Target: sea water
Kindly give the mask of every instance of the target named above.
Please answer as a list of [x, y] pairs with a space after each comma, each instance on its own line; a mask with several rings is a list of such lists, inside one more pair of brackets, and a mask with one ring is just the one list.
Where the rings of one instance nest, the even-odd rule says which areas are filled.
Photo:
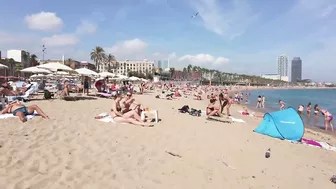
[[[249, 91], [250, 95], [249, 98], [248, 107], [254, 110], [256, 106], [258, 96], [265, 96], [265, 109], [257, 109], [257, 111], [266, 112], [279, 111], [279, 100], [282, 100], [286, 105], [286, 107], [292, 107], [296, 110], [300, 104], [304, 105], [305, 108], [304, 113], [302, 116], [306, 126], [324, 128], [324, 118], [320, 113], [318, 119], [314, 119], [313, 112], [313, 108], [315, 104], [318, 104], [320, 108], [328, 110], [331, 113], [336, 117], [336, 90], [334, 89], [288, 89], [284, 90], [278, 89], [276, 90], [255, 90]], [[309, 102], [312, 104], [312, 114], [309, 118], [306, 112], [306, 108]], [[335, 129], [335, 124], [336, 122], [334, 118], [333, 123]]]

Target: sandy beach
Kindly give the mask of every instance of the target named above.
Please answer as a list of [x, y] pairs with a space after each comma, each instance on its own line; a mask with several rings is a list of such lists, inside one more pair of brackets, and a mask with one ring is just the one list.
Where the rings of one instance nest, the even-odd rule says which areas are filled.
[[[177, 109], [184, 105], [188, 105], [193, 108], [204, 110], [208, 100], [198, 101], [189, 99], [171, 100], [155, 99], [153, 95], [147, 94], [135, 97], [146, 107], [158, 110], [161, 121], [151, 128], [147, 128], [133, 125], [106, 123], [95, 120], [94, 116], [103, 112], [109, 112], [111, 108], [111, 100], [99, 98], [95, 100], [70, 101], [58, 100], [48, 101], [44, 100], [32, 101], [27, 104], [38, 104], [49, 116], [51, 120], [45, 120], [40, 117], [35, 117], [26, 123], [22, 123], [16, 118], [0, 120], [0, 188], [7, 189], [38, 189], [42, 188], [55, 189], [123, 189], [143, 188], [148, 189], [182, 189], [189, 188], [220, 189], [225, 188], [248, 189], [262, 189], [279, 188], [284, 189], [301, 188], [314, 189], [318, 188], [329, 189], [334, 189], [336, 185], [329, 181], [330, 177], [336, 173], [336, 152], [321, 149], [301, 144], [295, 144], [254, 133], [253, 129], [260, 123], [261, 119], [243, 116], [238, 113], [241, 108], [236, 104], [232, 109], [233, 117], [245, 119], [246, 123], [234, 123], [230, 124], [208, 121], [204, 116], [198, 117], [178, 113]], [[336, 146], [336, 139], [327, 135], [310, 130], [305, 133], [305, 138], [325, 141]], [[265, 159], [265, 151], [271, 148], [271, 158]]]

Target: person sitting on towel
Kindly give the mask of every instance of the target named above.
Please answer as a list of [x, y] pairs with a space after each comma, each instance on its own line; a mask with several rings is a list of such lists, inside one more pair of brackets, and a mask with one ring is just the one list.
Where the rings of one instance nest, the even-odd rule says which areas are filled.
[[216, 99], [210, 99], [210, 102], [206, 109], [206, 115], [209, 116], [217, 116], [221, 117], [220, 110], [220, 108], [219, 107], [215, 105], [216, 101]]
[[126, 95], [125, 100], [123, 102], [124, 107], [122, 108], [121, 112], [124, 114], [132, 110], [131, 107], [132, 104], [136, 106], [132, 109], [137, 111], [136, 112], [140, 115], [141, 111], [141, 104], [137, 102], [136, 102], [134, 97], [132, 97], [132, 93], [131, 92], [127, 92]]
[[26, 122], [27, 120], [26, 116], [29, 115], [33, 115], [36, 110], [37, 114], [41, 116], [46, 119], [50, 119], [49, 118], [37, 105], [32, 105], [27, 107], [19, 102], [20, 101], [13, 101], [4, 108], [0, 113], [0, 114], [4, 114], [11, 113], [15, 116], [19, 117], [19, 118], [22, 122]]
[[[122, 94], [118, 93], [113, 97], [113, 103], [111, 111], [111, 117], [115, 123], [128, 123], [136, 125], [147, 126], [154, 126], [150, 123], [148, 123], [144, 122], [135, 110], [131, 110], [126, 113], [122, 113], [121, 111], [122, 111], [120, 104], [120, 102], [122, 99], [121, 95]], [[101, 119], [105, 116], [96, 116], [95, 119]]]

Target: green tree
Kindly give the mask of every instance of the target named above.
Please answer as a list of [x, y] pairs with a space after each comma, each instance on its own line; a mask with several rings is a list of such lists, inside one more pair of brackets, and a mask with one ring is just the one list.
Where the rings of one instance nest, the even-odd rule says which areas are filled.
[[96, 69], [99, 73], [100, 70], [99, 69], [100, 64], [102, 64], [105, 57], [105, 51], [102, 47], [98, 46], [91, 50], [93, 51], [90, 54], [90, 59], [95, 62], [96, 68]]

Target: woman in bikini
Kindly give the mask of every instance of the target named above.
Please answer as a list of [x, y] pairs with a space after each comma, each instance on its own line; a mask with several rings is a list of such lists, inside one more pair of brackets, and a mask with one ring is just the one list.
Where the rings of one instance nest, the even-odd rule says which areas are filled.
[[262, 108], [262, 97], [259, 95], [257, 99], [257, 103], [256, 108]]
[[215, 105], [216, 99], [210, 99], [210, 102], [206, 109], [206, 115], [209, 116], [216, 116], [221, 117], [220, 108]]
[[281, 100], [279, 100], [279, 102], [280, 110], [284, 110], [285, 108], [285, 103]]
[[325, 110], [323, 110], [321, 109], [320, 111], [325, 118], [325, 130], [327, 131], [329, 126], [330, 126], [332, 131], [333, 131], [333, 123], [332, 125], [333, 116], [329, 111]]
[[309, 118], [311, 114], [311, 109], [312, 109], [310, 101], [307, 106], [307, 114]]
[[317, 103], [316, 105], [315, 103], [314, 108], [314, 114], [315, 118], [318, 118], [318, 116], [320, 109]]
[[[117, 123], [126, 123], [143, 126], [154, 126], [150, 123], [147, 123], [141, 120], [141, 117], [133, 110], [126, 112], [128, 113], [123, 114], [121, 111], [122, 109], [120, 105], [120, 102], [122, 98], [120, 93], [119, 93], [114, 96], [113, 103], [111, 111], [111, 116], [114, 122]], [[95, 119], [100, 119], [104, 117], [105, 116], [96, 116]]]
[[29, 115], [33, 115], [36, 110], [37, 114], [41, 116], [46, 119], [50, 119], [49, 118], [37, 105], [32, 105], [27, 107], [19, 102], [20, 101], [13, 101], [4, 108], [0, 113], [0, 114], [4, 114], [11, 113], [15, 116], [19, 117], [19, 118], [22, 122], [26, 122], [27, 120], [26, 116]]
[[[126, 113], [132, 110], [135, 110], [138, 114], [139, 116], [141, 112], [141, 104], [136, 102], [134, 98], [133, 99], [132, 94], [131, 92], [127, 92], [126, 95], [125, 99], [122, 103], [123, 105], [123, 109], [122, 107], [121, 113], [125, 114]], [[132, 109], [131, 110], [131, 105], [133, 104], [136, 106]]]

